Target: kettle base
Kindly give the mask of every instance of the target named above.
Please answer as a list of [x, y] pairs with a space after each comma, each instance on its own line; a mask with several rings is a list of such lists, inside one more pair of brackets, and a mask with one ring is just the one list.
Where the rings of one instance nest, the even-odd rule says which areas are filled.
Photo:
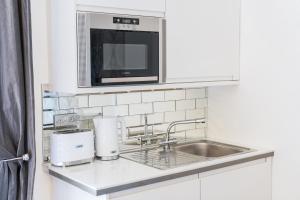
[[100, 160], [105, 161], [115, 160], [119, 158], [119, 155], [114, 155], [116, 156], [96, 156], [96, 158]]

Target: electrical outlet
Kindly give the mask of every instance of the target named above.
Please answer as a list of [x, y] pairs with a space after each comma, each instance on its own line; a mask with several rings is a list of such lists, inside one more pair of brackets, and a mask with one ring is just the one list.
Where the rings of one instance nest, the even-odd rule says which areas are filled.
[[62, 114], [54, 115], [54, 127], [56, 128], [60, 127], [64, 127], [77, 126], [77, 124], [80, 120], [80, 115], [79, 115], [75, 113], [71, 113], [69, 114]]

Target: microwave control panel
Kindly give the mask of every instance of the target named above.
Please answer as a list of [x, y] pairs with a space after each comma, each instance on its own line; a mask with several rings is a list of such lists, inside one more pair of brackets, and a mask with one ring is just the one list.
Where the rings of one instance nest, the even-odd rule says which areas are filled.
[[139, 25], [139, 19], [137, 18], [129, 18], [117, 17], [113, 17], [113, 23], [118, 24], [128, 24], [135, 25]]

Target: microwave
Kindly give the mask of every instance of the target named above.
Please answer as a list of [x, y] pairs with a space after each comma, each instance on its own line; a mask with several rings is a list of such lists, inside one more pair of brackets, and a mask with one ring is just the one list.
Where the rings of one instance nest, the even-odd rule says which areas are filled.
[[164, 18], [140, 16], [120, 15], [99, 13], [83, 12], [77, 12], [77, 39], [78, 87], [93, 87], [109, 85], [141, 84], [160, 83], [163, 81], [163, 69], [165, 53], [164, 42], [165, 44], [165, 22]]

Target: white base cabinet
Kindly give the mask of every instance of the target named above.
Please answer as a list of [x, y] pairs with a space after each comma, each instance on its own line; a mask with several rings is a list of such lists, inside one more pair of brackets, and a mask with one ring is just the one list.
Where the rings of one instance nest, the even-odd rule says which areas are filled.
[[143, 191], [134, 191], [134, 190], [130, 192], [131, 194], [126, 195], [118, 194], [119, 197], [114, 198], [114, 195], [111, 196], [110, 199], [117, 200], [161, 200], [159, 199], [166, 200], [200, 200], [200, 182], [197, 174], [192, 176], [177, 179], [163, 183], [155, 184], [153, 187]]
[[234, 169], [209, 176], [200, 178], [201, 180], [201, 200], [271, 200], [271, 162], [263, 162], [243, 167], [238, 169]]
[[127, 190], [111, 194], [103, 195], [99, 196], [95, 196], [84, 191], [76, 187], [57, 178], [53, 178], [53, 193], [52, 200], [65, 200], [69, 199], [76, 200], [135, 200], [157, 200], [161, 199], [168, 200], [200, 200], [200, 183], [198, 174], [189, 176], [163, 182], [145, 186]]
[[175, 200], [271, 200], [271, 190], [272, 158], [265, 158], [245, 163], [223, 168], [202, 173], [171, 180], [140, 187], [126, 190], [120, 192], [99, 196], [95, 196], [84, 191], [70, 184], [56, 178], [53, 179], [53, 200], [64, 200], [68, 199], [77, 200], [130, 200], [152, 200], [156, 199]]

